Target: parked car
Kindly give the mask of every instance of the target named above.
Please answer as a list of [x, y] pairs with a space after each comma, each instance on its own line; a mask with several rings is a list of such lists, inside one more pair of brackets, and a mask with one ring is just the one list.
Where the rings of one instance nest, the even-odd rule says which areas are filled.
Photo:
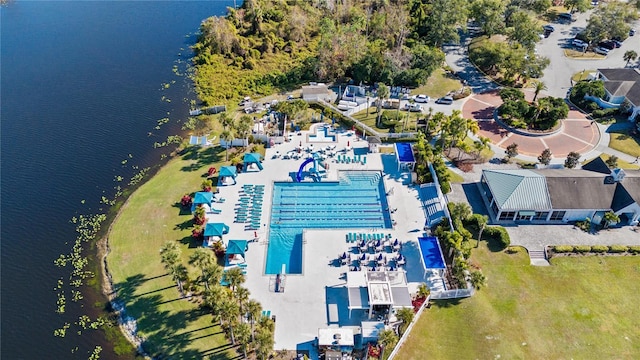
[[412, 112], [421, 112], [422, 110], [422, 106], [419, 104], [411, 104], [410, 108], [409, 106], [409, 111]]
[[576, 47], [582, 48], [588, 45], [585, 41], [575, 38], [572, 42], [572, 45]]
[[547, 24], [543, 26], [543, 30], [545, 30], [545, 32], [554, 32], [555, 30], [555, 29], [552, 25], [548, 24]]
[[636, 32], [636, 30], [634, 29], [630, 29], [629, 32], [629, 36], [634, 36]]
[[428, 103], [430, 99], [429, 96], [421, 94], [416, 96], [415, 101], [419, 103]]
[[442, 97], [437, 100], [436, 101], [437, 104], [441, 104], [450, 105], [452, 104], [454, 100], [453, 99], [451, 96], [445, 96], [443, 97]]
[[569, 21], [569, 22], [574, 21], [573, 15], [570, 13], [561, 13], [558, 15], [558, 19], [560, 20]]
[[596, 47], [594, 50], [595, 53], [607, 56], [610, 50], [606, 48], [600, 47]]
[[615, 42], [611, 40], [604, 40], [606, 41], [601, 41], [598, 45], [598, 47], [604, 48], [610, 50], [612, 50], [617, 47], [616, 46]]

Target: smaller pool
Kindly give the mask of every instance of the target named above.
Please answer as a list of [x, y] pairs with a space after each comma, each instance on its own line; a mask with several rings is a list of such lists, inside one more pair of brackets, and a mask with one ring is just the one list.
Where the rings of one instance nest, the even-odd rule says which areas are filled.
[[309, 134], [308, 137], [308, 141], [311, 142], [336, 142], [337, 138], [337, 134], [330, 134], [330, 129], [326, 127], [316, 127], [316, 133], [314, 134]]
[[422, 237], [418, 238], [421, 256], [426, 269], [445, 269], [445, 263], [441, 249], [437, 237]]
[[396, 151], [398, 158], [400, 162], [415, 162], [415, 158], [413, 153], [412, 148], [410, 143], [402, 143], [400, 142], [395, 144], [396, 146]]

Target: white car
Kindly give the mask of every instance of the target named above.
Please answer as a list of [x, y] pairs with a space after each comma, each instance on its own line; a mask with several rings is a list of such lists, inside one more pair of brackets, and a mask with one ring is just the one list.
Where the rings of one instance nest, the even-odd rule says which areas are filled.
[[585, 42], [579, 39], [575, 39], [572, 41], [572, 45], [579, 48], [583, 48], [587, 46], [588, 44]]
[[429, 96], [421, 94], [416, 96], [415, 101], [419, 103], [428, 103], [430, 99]]
[[411, 112], [421, 112], [422, 110], [422, 106], [419, 104], [411, 104], [408, 110]]
[[594, 50], [595, 53], [607, 56], [608, 54], [610, 50], [609, 50], [605, 48], [600, 47], [596, 47]]

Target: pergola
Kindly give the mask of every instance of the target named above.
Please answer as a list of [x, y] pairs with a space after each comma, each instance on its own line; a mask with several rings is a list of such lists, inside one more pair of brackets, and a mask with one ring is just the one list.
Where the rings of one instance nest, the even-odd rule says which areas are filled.
[[263, 169], [261, 162], [262, 159], [264, 158], [262, 154], [258, 153], [246, 153], [243, 158], [244, 171], [246, 172], [251, 164], [256, 164], [259, 170]]
[[245, 262], [245, 253], [247, 249], [247, 244], [248, 244], [247, 240], [229, 240], [226, 249], [225, 255], [226, 259], [225, 261], [227, 266], [238, 263]]
[[405, 273], [400, 271], [370, 271], [366, 272], [356, 271], [351, 271], [347, 273], [347, 285], [349, 304], [349, 310], [350, 318], [352, 309], [359, 309], [368, 310], [369, 319], [371, 318], [374, 307], [379, 306], [388, 307], [388, 309], [410, 307], [412, 306]]
[[[219, 175], [219, 184], [222, 185], [235, 185], [236, 183], [235, 179], [237, 175], [237, 170], [235, 166], [224, 166], [220, 168]], [[233, 184], [227, 183], [227, 179], [233, 179]]]
[[196, 192], [194, 196], [193, 204], [196, 205], [204, 204], [211, 205], [213, 198], [213, 194], [210, 192], [206, 192], [202, 191], [204, 192]]

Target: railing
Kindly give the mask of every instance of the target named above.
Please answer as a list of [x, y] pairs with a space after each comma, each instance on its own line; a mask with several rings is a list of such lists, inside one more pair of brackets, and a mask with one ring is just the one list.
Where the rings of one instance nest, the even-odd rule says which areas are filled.
[[471, 288], [463, 289], [447, 290], [443, 291], [433, 292], [430, 295], [432, 300], [441, 300], [459, 298], [463, 298], [472, 296], [475, 292], [475, 290], [472, 286]]
[[411, 138], [416, 136], [417, 132], [391, 133], [381, 133], [369, 126], [352, 117], [348, 112], [344, 113], [343, 111], [338, 109], [331, 104], [321, 99], [315, 100], [308, 100], [307, 103], [316, 103], [320, 105], [331, 109], [345, 117], [354, 122], [365, 132], [370, 135], [374, 135], [383, 138], [394, 138], [398, 139], [405, 138]]
[[401, 347], [401, 345], [405, 342], [413, 327], [417, 322], [422, 313], [429, 303], [431, 296], [429, 295], [422, 305], [421, 307], [413, 318], [412, 322], [409, 325], [391, 353], [386, 360], [392, 360], [397, 354], [397, 353]]

